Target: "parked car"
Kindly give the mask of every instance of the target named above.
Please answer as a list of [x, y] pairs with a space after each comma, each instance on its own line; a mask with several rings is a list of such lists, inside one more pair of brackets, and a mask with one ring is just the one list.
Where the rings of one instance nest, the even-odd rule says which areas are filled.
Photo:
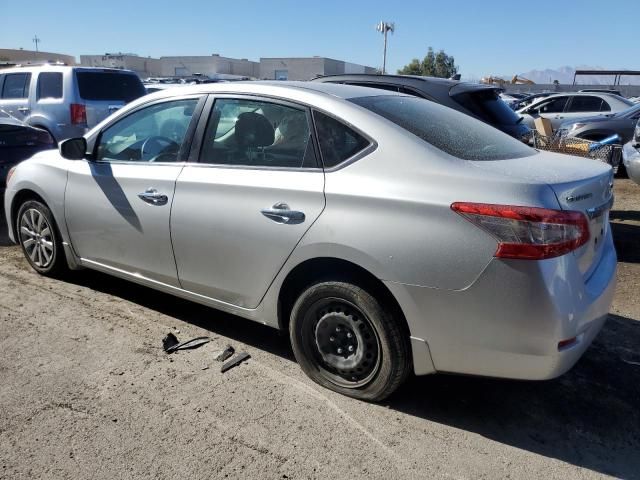
[[584, 117], [620, 112], [630, 107], [633, 103], [622, 97], [610, 94], [568, 93], [552, 95], [529, 106], [521, 109], [517, 112], [524, 118], [523, 122], [533, 129], [535, 118], [540, 117], [548, 118], [551, 122], [553, 128], [558, 129], [562, 123]]
[[45, 64], [0, 70], [0, 108], [28, 124], [48, 131], [57, 142], [67, 138], [80, 136], [125, 104], [146, 94], [145, 90], [139, 78], [134, 72], [126, 70], [52, 65]]
[[619, 168], [625, 170], [620, 175], [626, 175], [636, 183], [640, 185], [640, 121], [638, 121], [632, 139], [623, 146], [622, 159], [622, 163]]
[[357, 399], [380, 400], [392, 393], [412, 371], [421, 376], [439, 371], [523, 379], [548, 379], [562, 374], [574, 365], [605, 323], [614, 293], [616, 257], [607, 215], [612, 202], [612, 171], [608, 164], [567, 156], [560, 163], [554, 153], [539, 152], [472, 117], [415, 96], [351, 86], [308, 82], [239, 82], [192, 86], [155, 93], [129, 104], [81, 137], [61, 142], [59, 151], [43, 152], [12, 169], [4, 202], [11, 238], [20, 244], [30, 265], [42, 275], [59, 275], [67, 268], [85, 267], [95, 269], [289, 332], [295, 356], [304, 371], [319, 384]]
[[528, 138], [531, 132], [530, 128], [522, 124], [520, 117], [512, 111], [504, 101], [500, 98], [501, 88], [496, 86], [476, 84], [447, 79], [417, 76], [391, 75], [349, 74], [345, 75], [335, 75], [316, 78], [312, 82], [344, 84], [362, 86], [403, 93], [433, 101], [476, 118], [518, 139]]
[[10, 168], [40, 151], [55, 148], [55, 143], [53, 139], [46, 131], [29, 126], [4, 112], [0, 109], [0, 190], [4, 190], [7, 174]]
[[566, 121], [560, 125], [557, 131], [558, 135], [572, 137], [582, 138], [588, 140], [598, 141], [616, 134], [621, 138], [621, 143], [629, 142], [632, 139], [636, 125], [640, 117], [640, 104], [636, 104], [620, 112], [578, 119], [573, 121]]

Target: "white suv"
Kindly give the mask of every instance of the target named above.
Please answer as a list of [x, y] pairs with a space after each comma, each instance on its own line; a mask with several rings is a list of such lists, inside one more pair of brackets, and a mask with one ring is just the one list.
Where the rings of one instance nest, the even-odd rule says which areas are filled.
[[48, 65], [11, 68], [0, 71], [0, 110], [33, 126], [45, 129], [59, 142], [64, 139], [81, 136], [87, 131], [112, 113], [127, 103], [146, 94], [144, 87], [140, 79], [134, 72], [126, 70]]

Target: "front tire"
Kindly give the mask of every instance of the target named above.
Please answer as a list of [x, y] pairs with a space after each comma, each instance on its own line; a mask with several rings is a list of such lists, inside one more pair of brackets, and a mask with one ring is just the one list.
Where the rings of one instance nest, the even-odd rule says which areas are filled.
[[22, 204], [19, 209], [16, 220], [16, 230], [18, 239], [24, 254], [31, 267], [39, 273], [46, 276], [58, 276], [66, 270], [66, 265], [60, 236], [52, 214], [47, 206], [37, 200], [31, 200]]
[[290, 335], [295, 357], [304, 372], [314, 381], [324, 387], [354, 398], [371, 401], [381, 401], [393, 393], [407, 377], [411, 369], [409, 335], [397, 315], [392, 314], [392, 310], [372, 296], [369, 292], [354, 284], [335, 281], [328, 281], [312, 285], [299, 296], [292, 309], [290, 325]]

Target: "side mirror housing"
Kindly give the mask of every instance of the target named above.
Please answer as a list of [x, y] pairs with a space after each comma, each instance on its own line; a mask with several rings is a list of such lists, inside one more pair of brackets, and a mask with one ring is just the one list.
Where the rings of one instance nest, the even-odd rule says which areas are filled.
[[60, 142], [59, 146], [59, 150], [62, 157], [66, 159], [73, 160], [80, 160], [86, 157], [87, 143], [85, 137], [79, 137], [77, 138], [71, 138]]

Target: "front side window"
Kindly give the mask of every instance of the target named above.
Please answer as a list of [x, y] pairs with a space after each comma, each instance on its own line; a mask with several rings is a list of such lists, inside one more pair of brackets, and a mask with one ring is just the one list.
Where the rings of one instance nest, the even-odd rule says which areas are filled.
[[370, 143], [367, 139], [339, 121], [321, 112], [315, 111], [313, 112], [324, 168], [331, 168], [354, 156], [368, 146]]
[[7, 99], [19, 99], [28, 98], [31, 75], [30, 73], [17, 73], [6, 75], [2, 91], [2, 98]]
[[200, 162], [215, 164], [254, 167], [317, 168], [317, 163], [311, 137], [311, 131], [306, 110], [275, 103], [246, 99], [223, 99], [216, 100], [209, 119], [200, 156]]
[[174, 162], [179, 161], [179, 153], [194, 112], [198, 99], [186, 99], [156, 104], [137, 111], [123, 118], [110, 126], [101, 134], [96, 154], [96, 160], [101, 161], [167, 162]]
[[56, 99], [62, 98], [63, 94], [63, 76], [61, 72], [44, 72], [39, 74], [38, 78], [37, 97], [39, 99], [51, 98]]
[[492, 127], [469, 116], [427, 100], [402, 96], [370, 96], [351, 99], [351, 101], [387, 119], [440, 150], [455, 157], [466, 160], [499, 160], [526, 157], [537, 153], [534, 149]]
[[548, 113], [559, 113], [563, 112], [568, 99], [568, 97], [557, 97], [546, 102], [539, 106], [533, 108], [533, 110], [541, 114]]
[[489, 89], [483, 89], [454, 95], [452, 99], [473, 113], [479, 118], [493, 125], [514, 125], [518, 123], [519, 117], [500, 97], [497, 90]]
[[601, 98], [592, 96], [574, 96], [569, 107], [568, 112], [597, 112], [601, 111], [602, 104], [603, 102]]

